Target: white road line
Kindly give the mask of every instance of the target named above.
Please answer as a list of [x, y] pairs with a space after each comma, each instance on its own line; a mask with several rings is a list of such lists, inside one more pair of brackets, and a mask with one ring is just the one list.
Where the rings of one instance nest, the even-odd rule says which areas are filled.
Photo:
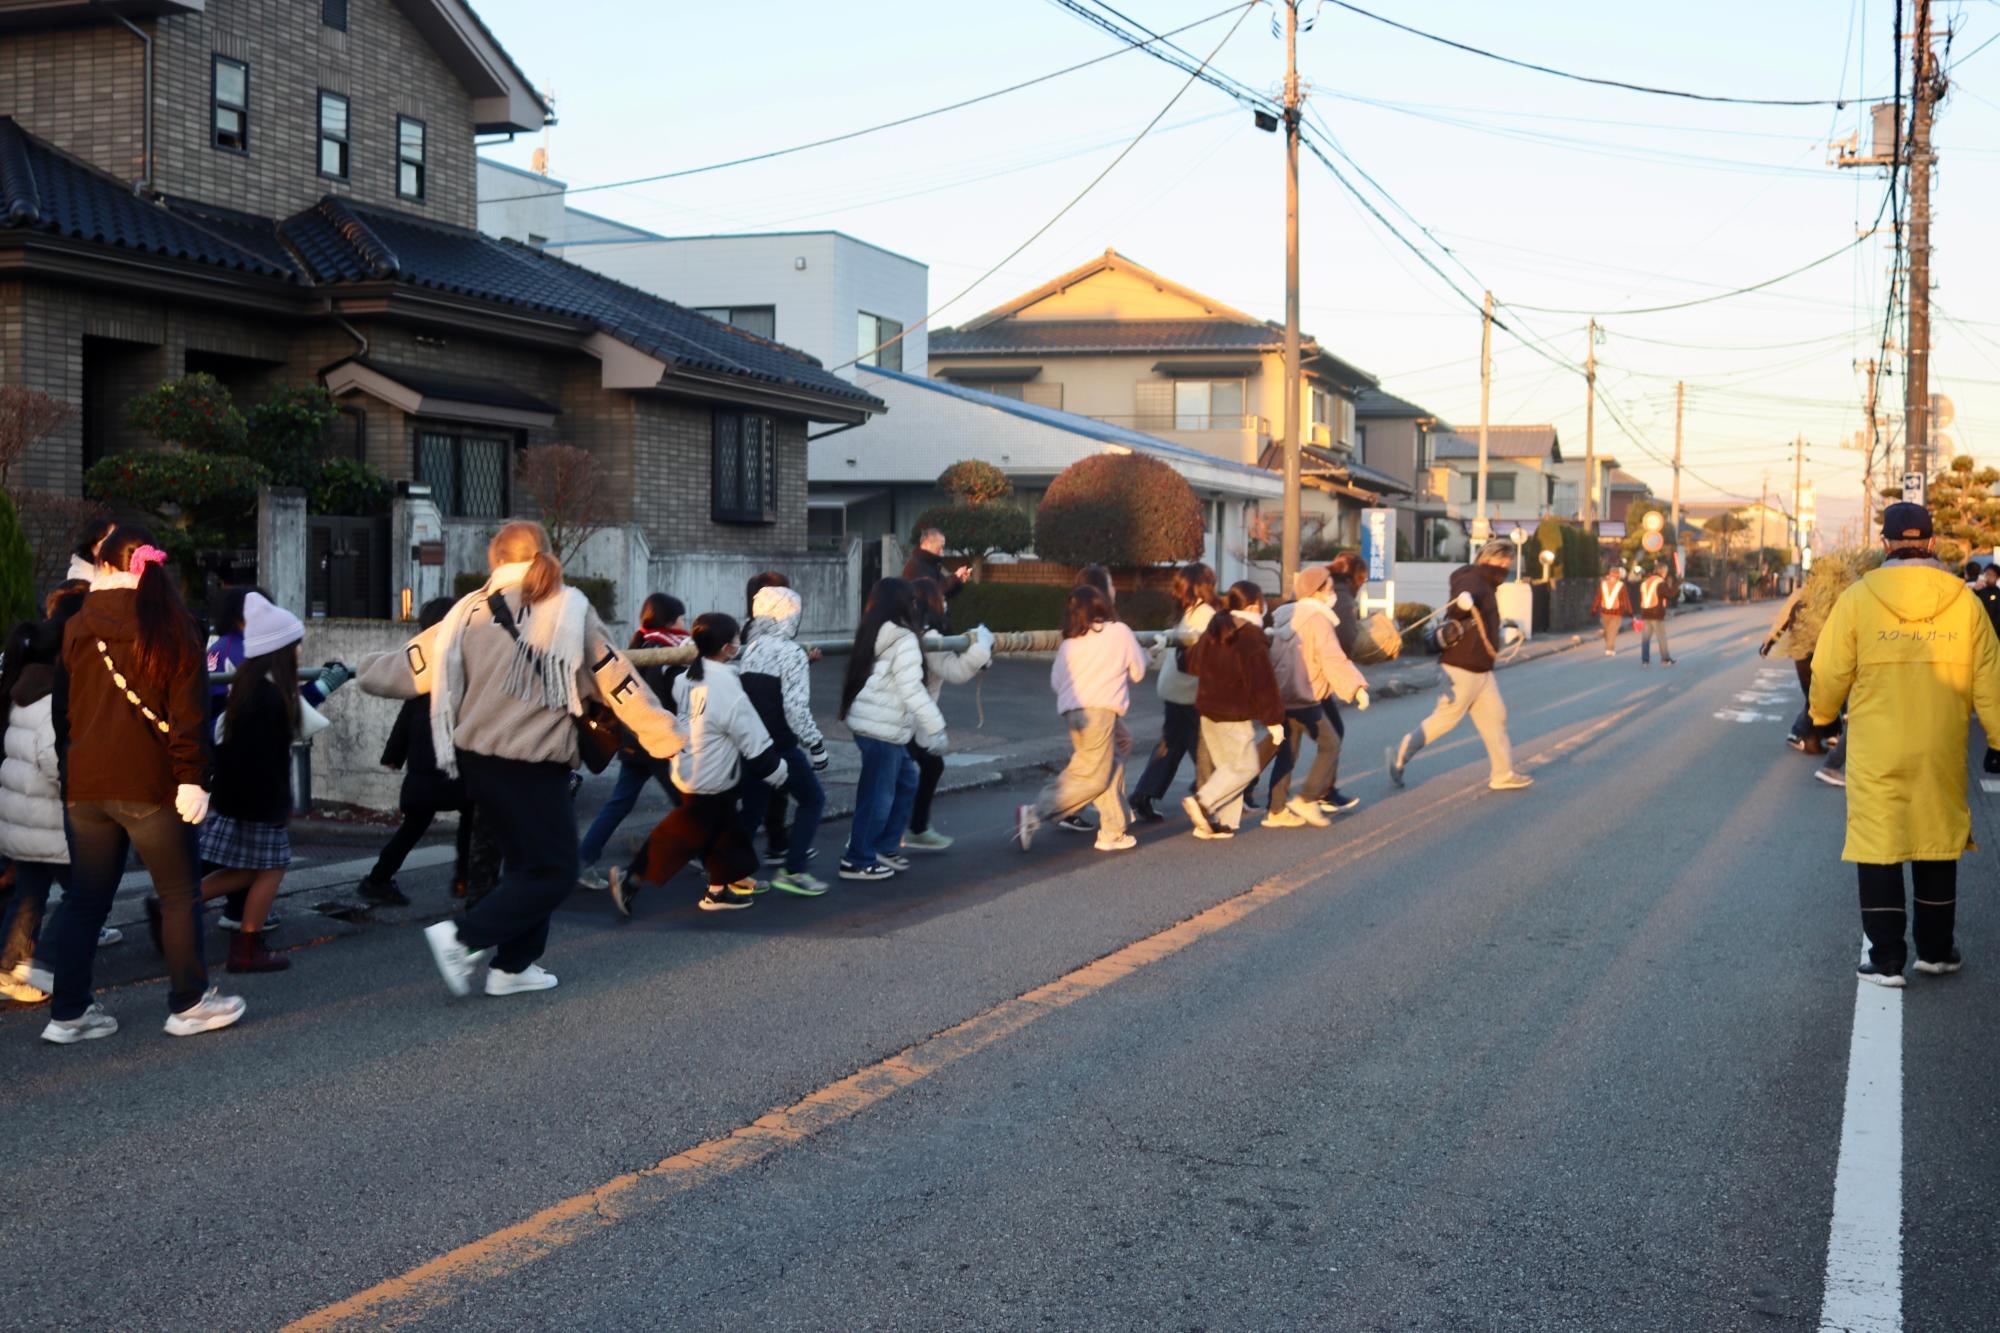
[[1820, 1323], [1821, 1333], [1902, 1333], [1902, 992], [1858, 980]]

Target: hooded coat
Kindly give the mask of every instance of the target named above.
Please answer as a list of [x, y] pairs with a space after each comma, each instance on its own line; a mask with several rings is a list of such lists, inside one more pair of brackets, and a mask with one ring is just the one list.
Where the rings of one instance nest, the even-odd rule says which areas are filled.
[[52, 711], [53, 667], [38, 662], [23, 671], [13, 691], [4, 734], [4, 758], [0, 758], [0, 856], [33, 863], [67, 864], [69, 860], [63, 821], [63, 805]]
[[1332, 605], [1311, 597], [1277, 608], [1270, 652], [1287, 710], [1312, 708], [1332, 697], [1351, 703], [1367, 682], [1348, 656], [1338, 637], [1336, 613]]
[[782, 750], [796, 744], [811, 752], [824, 752], [824, 739], [811, 710], [808, 652], [795, 641], [802, 616], [802, 602], [790, 588], [766, 588], [757, 594], [756, 613], [744, 628], [745, 649], [736, 663], [744, 690], [749, 695], [776, 746]]
[[1932, 561], [1893, 561], [1868, 574], [1841, 595], [1821, 630], [1813, 659], [1810, 711], [1816, 725], [1831, 725], [1845, 703], [1848, 711], [1847, 822], [1843, 860], [1885, 865], [1911, 860], [1957, 860], [1970, 842], [1965, 746], [1970, 712], [1976, 710], [1991, 745], [2000, 740], [2000, 643], [1979, 601], [1955, 575]]

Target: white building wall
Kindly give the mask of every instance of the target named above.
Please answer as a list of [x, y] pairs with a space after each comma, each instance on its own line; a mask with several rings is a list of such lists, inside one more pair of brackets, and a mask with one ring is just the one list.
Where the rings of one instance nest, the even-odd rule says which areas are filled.
[[534, 236], [546, 238], [551, 248], [564, 238], [566, 226], [564, 194], [567, 185], [561, 181], [481, 158], [477, 162], [478, 221], [480, 232], [527, 242]]

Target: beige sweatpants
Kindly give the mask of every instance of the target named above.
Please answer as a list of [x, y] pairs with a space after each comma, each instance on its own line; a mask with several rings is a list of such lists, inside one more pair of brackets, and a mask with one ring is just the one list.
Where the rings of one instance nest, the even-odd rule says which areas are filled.
[[1197, 790], [1196, 799], [1215, 826], [1236, 829], [1241, 822], [1244, 794], [1256, 780], [1264, 764], [1257, 739], [1269, 730], [1256, 723], [1215, 721], [1204, 717], [1201, 721], [1202, 740], [1214, 769]]
[[1111, 842], [1124, 835], [1132, 817], [1127, 801], [1124, 766], [1133, 744], [1121, 715], [1109, 709], [1087, 708], [1064, 713], [1074, 751], [1067, 765], [1042, 789], [1035, 808], [1044, 820], [1072, 815], [1088, 804], [1095, 805], [1100, 817], [1099, 838]]
[[[1451, 731], [1468, 714], [1487, 748], [1493, 780], [1512, 774], [1511, 747], [1506, 731], [1506, 710], [1493, 672], [1472, 672], [1445, 663], [1442, 667], [1445, 677], [1445, 686], [1432, 712], [1423, 722], [1419, 734], [1423, 745], [1427, 745]], [[1408, 753], [1414, 754], [1422, 746], [1413, 746]]]

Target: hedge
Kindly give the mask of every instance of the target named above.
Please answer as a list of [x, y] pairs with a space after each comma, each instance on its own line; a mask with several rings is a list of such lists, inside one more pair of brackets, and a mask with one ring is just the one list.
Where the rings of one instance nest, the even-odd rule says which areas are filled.
[[1422, 622], [1426, 621], [1436, 609], [1426, 603], [1404, 602], [1395, 604], [1392, 614], [1397, 625], [1402, 628], [1405, 651], [1424, 651]]
[[[566, 576], [565, 583], [583, 592], [601, 620], [609, 622], [615, 618], [617, 584], [615, 580], [605, 578]], [[453, 590], [455, 597], [461, 599], [483, 587], [488, 575], [471, 572], [461, 572], [455, 576]]]
[[1043, 559], [1071, 565], [1147, 566], [1200, 559], [1205, 541], [1202, 505], [1185, 479], [1169, 465], [1141, 454], [1088, 454], [1059, 473], [1042, 497], [1034, 521], [1036, 552]]

